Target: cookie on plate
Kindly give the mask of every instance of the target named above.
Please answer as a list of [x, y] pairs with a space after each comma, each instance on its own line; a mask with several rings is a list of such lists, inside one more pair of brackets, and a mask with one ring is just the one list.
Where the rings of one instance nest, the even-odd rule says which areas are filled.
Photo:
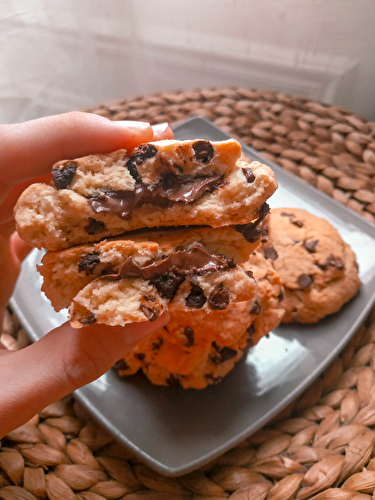
[[273, 193], [278, 186], [271, 168], [258, 162], [247, 163], [239, 160], [241, 153], [241, 145], [234, 139], [218, 142], [197, 139], [192, 141], [183, 141], [170, 140], [144, 144], [134, 149], [130, 155], [124, 150], [104, 155], [95, 155], [57, 163], [52, 170], [52, 185], [33, 184], [22, 193], [15, 208], [15, 218], [19, 235], [32, 246], [53, 250], [57, 250], [118, 235], [125, 232], [142, 228], [182, 225], [205, 225], [216, 227], [248, 223], [257, 217], [258, 209]]
[[284, 295], [280, 305], [286, 310], [282, 322], [292, 322], [311, 323], [317, 321], [325, 316], [336, 312], [357, 293], [360, 286], [357, 264], [355, 254], [343, 240], [336, 229], [327, 221], [301, 209], [291, 208], [278, 208], [272, 210], [263, 227], [262, 252], [280, 276], [284, 286]]
[[156, 230], [127, 234], [127, 238], [116, 238], [92, 244], [82, 245], [59, 251], [45, 253], [39, 270], [44, 279], [42, 289], [56, 310], [69, 306], [72, 325], [78, 327], [96, 322], [112, 325], [123, 325], [130, 322], [156, 319], [166, 309], [188, 311], [202, 310], [206, 311], [225, 310], [231, 302], [251, 300], [255, 293], [255, 282], [251, 275], [247, 274], [241, 266], [246, 260], [249, 251], [253, 251], [259, 243], [247, 241], [242, 231], [232, 227], [217, 229], [205, 227]]

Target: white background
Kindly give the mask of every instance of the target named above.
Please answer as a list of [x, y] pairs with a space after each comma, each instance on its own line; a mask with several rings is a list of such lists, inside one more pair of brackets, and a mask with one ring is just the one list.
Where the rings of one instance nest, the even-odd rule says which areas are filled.
[[54, 113], [94, 106], [113, 99], [168, 90], [230, 85], [254, 88], [270, 88], [343, 106], [364, 118], [375, 119], [375, 0], [47, 0], [0, 0], [0, 123], [15, 122]]

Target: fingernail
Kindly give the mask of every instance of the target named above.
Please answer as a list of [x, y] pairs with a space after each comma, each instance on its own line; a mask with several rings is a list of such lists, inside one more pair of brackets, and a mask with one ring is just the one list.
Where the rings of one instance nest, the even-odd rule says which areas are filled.
[[167, 122], [158, 124], [152, 126], [153, 131], [159, 134], [160, 134], [165, 132], [169, 126]]
[[121, 120], [112, 122], [121, 127], [135, 129], [140, 130], [144, 130], [150, 127], [150, 123], [146, 122], [139, 121]]

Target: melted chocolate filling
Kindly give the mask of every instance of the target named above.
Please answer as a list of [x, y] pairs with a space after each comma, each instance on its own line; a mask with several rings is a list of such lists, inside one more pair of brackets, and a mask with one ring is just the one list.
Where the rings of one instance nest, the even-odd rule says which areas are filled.
[[184, 250], [173, 252], [166, 258], [152, 263], [146, 266], [141, 267], [134, 263], [130, 256], [120, 267], [116, 274], [110, 274], [103, 277], [113, 280], [125, 278], [143, 278], [148, 280], [152, 280], [159, 276], [171, 273], [173, 273], [177, 276], [198, 275], [210, 272], [229, 269], [236, 267], [235, 261], [227, 257], [218, 255], [212, 255], [202, 248], [198, 246], [194, 246], [189, 250]]
[[219, 175], [203, 176], [198, 177], [186, 176], [182, 177], [172, 173], [162, 179], [158, 184], [146, 186], [142, 181], [137, 178], [134, 191], [124, 191], [104, 190], [88, 198], [88, 200], [93, 210], [97, 213], [104, 212], [111, 213], [125, 219], [129, 219], [134, 209], [146, 203], [157, 205], [163, 208], [167, 207], [175, 203], [180, 203], [189, 204], [199, 199], [207, 192], [211, 192], [223, 184], [223, 177]]

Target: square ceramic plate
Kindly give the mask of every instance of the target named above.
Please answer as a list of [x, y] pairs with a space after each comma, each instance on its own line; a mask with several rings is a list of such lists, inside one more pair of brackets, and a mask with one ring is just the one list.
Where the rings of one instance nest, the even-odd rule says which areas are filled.
[[[115, 437], [152, 468], [166, 475], [175, 476], [194, 470], [235, 445], [261, 427], [307, 387], [340, 351], [363, 320], [373, 302], [375, 291], [375, 226], [304, 182], [293, 176], [245, 145], [244, 153], [252, 159], [266, 163], [273, 168], [279, 183], [279, 188], [269, 202], [271, 207], [300, 207], [325, 218], [338, 229], [344, 240], [350, 244], [357, 256], [362, 284], [359, 294], [338, 313], [313, 325], [288, 325], [277, 328], [251, 351], [219, 385], [202, 390], [186, 390], [176, 387], [155, 387], [140, 375], [120, 380], [112, 369], [96, 381], [76, 391], [76, 396]], [[25, 262], [11, 303], [33, 340], [37, 340], [49, 331], [66, 320], [66, 312], [56, 314], [40, 290], [41, 279], [36, 270], [42, 252], [34, 250]], [[223, 140], [230, 137], [204, 118], [192, 117], [174, 128], [176, 139], [201, 138], [211, 140]]]

